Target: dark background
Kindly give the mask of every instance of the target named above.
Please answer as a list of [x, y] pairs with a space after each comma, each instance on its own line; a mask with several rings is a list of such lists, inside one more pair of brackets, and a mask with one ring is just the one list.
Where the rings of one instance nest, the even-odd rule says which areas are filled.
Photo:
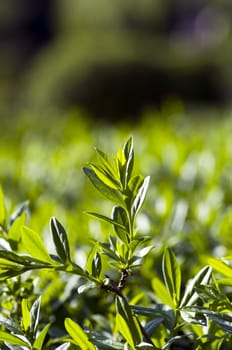
[[88, 0], [39, 0], [8, 0], [0, 2], [0, 114], [28, 109], [39, 111], [51, 108], [62, 109], [69, 109], [75, 106], [80, 107], [95, 117], [111, 120], [126, 118], [133, 118], [149, 108], [158, 108], [167, 101], [181, 101], [188, 107], [209, 107], [230, 105], [232, 90], [232, 30], [231, 26], [232, 12], [232, 1], [165, 0], [136, 0], [132, 1], [112, 0], [100, 0], [96, 2]]

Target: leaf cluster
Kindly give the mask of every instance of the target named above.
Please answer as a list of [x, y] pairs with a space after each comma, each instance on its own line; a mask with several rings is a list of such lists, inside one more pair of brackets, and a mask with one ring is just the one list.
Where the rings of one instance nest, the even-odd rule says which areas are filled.
[[[112, 162], [102, 150], [96, 149], [99, 164], [90, 163], [82, 169], [94, 187], [108, 200], [114, 203], [110, 215], [96, 212], [86, 212], [89, 216], [107, 225], [112, 229], [104, 242], [92, 240], [93, 246], [84, 264], [78, 261], [78, 256], [73, 256], [69, 237], [63, 225], [53, 216], [50, 221], [50, 237], [56, 252], [51, 254], [51, 248], [42, 238], [41, 234], [29, 227], [26, 222], [27, 203], [23, 203], [13, 215], [8, 214], [2, 189], [0, 193], [0, 218], [1, 236], [0, 259], [0, 281], [2, 285], [0, 323], [0, 338], [1, 348], [6, 350], [75, 349], [170, 349], [174, 347], [180, 349], [229, 349], [232, 338], [231, 296], [229, 290], [232, 274], [231, 255], [220, 259], [204, 257], [204, 262], [187, 281], [183, 272], [183, 265], [175, 251], [170, 246], [162, 247], [162, 258], [159, 273], [155, 270], [148, 286], [143, 286], [141, 282], [143, 277], [140, 271], [146, 263], [146, 258], [154, 247], [152, 238], [141, 234], [136, 224], [148, 190], [150, 178], [134, 174], [134, 154], [133, 139], [129, 137]], [[46, 273], [50, 273], [58, 279], [67, 275], [67, 295], [55, 303], [60, 311], [63, 303], [69, 305], [70, 313], [63, 314], [63, 327], [58, 332], [52, 317], [45, 319], [43, 312], [43, 300], [46, 296], [37, 289], [33, 276], [46, 282]], [[83, 301], [82, 309], [87, 314], [83, 320], [74, 317], [71, 308], [75, 298], [80, 305]], [[97, 300], [102, 307], [98, 314], [89, 315], [85, 300], [92, 301]], [[137, 284], [135, 294], [132, 288]]]

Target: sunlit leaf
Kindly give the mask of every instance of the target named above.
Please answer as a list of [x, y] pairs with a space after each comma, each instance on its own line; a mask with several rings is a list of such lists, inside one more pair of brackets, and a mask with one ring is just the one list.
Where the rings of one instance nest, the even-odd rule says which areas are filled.
[[31, 322], [30, 311], [28, 305], [28, 301], [27, 299], [23, 299], [21, 304], [22, 312], [22, 319], [23, 327], [25, 331], [29, 331], [28, 330], [30, 327]]
[[70, 336], [71, 336], [79, 347], [83, 350], [95, 350], [95, 346], [88, 340], [88, 337], [82, 328], [75, 322], [69, 318], [66, 318], [65, 321], [65, 327]]
[[54, 262], [49, 255], [49, 254], [41, 238], [38, 233], [32, 230], [25, 226], [24, 227], [23, 225], [21, 234], [22, 240], [23, 245], [25, 250], [34, 257], [50, 264], [54, 264]]
[[218, 259], [212, 258], [208, 258], [208, 264], [215, 270], [223, 275], [227, 277], [232, 277], [232, 268], [222, 261]]
[[123, 200], [121, 193], [117, 189], [113, 188], [112, 188], [103, 182], [96, 174], [92, 169], [85, 167], [84, 166], [83, 170], [93, 184], [98, 190], [102, 195], [116, 203], [124, 203]]
[[121, 315], [122, 314], [117, 313], [116, 316], [116, 325], [118, 330], [122, 335], [126, 341], [132, 348], [133, 349], [135, 349], [135, 346], [136, 344], [134, 340], [130, 330], [126, 321]]
[[68, 240], [67, 234], [64, 228], [61, 224], [57, 219], [53, 217], [50, 222], [50, 226], [53, 239], [57, 253], [60, 258], [64, 264], [69, 263], [71, 262], [70, 253], [69, 241]]
[[141, 330], [140, 328], [137, 320], [133, 313], [131, 308], [127, 302], [121, 297], [117, 296], [116, 299], [116, 309], [118, 313], [124, 320], [127, 326], [126, 331], [127, 327], [130, 333], [133, 340], [133, 344], [138, 344], [142, 341], [142, 337]]
[[124, 229], [122, 230], [126, 230], [126, 229], [123, 225], [108, 217], [97, 213], [91, 212], [84, 212], [87, 214], [100, 220], [111, 224], [118, 227], [119, 228]]
[[134, 138], [130, 137], [123, 147], [123, 150], [120, 149], [117, 154], [117, 160], [118, 168], [120, 175], [121, 181], [123, 185], [123, 188], [126, 189], [128, 182], [130, 179], [132, 174], [134, 162], [133, 140], [133, 139]]
[[129, 243], [129, 239], [128, 234], [129, 230], [129, 226], [127, 213], [124, 208], [123, 208], [119, 206], [115, 206], [112, 213], [113, 219], [116, 224], [114, 224], [114, 229], [119, 238], [125, 243]]
[[170, 249], [166, 248], [164, 253], [163, 260], [162, 268], [165, 284], [167, 288], [175, 306], [177, 307], [179, 303], [180, 298], [181, 280], [181, 273], [180, 266], [175, 255], [174, 254]]
[[158, 277], [154, 277], [152, 280], [152, 287], [154, 291], [156, 296], [158, 297], [160, 301], [167, 305], [168, 305], [173, 309], [175, 309], [175, 304], [167, 288], [164, 284]]
[[109, 160], [107, 154], [97, 148], [95, 149], [100, 161], [102, 166], [110, 175], [116, 179], [117, 178], [117, 174], [115, 170]]
[[138, 191], [131, 207], [131, 214], [133, 218], [138, 212], [143, 204], [148, 188], [149, 184], [150, 178], [148, 175], [143, 181]]
[[38, 328], [39, 322], [40, 311], [41, 297], [38, 297], [34, 302], [30, 310], [31, 327], [30, 325], [31, 332], [32, 334], [36, 334]]
[[26, 341], [26, 337], [24, 341], [20, 336], [14, 335], [4, 331], [0, 331], [0, 343], [3, 342], [9, 343], [13, 345], [21, 346], [25, 346], [27, 349], [29, 345], [30, 347], [30, 344]]
[[29, 201], [24, 201], [26, 202], [21, 203], [16, 209], [13, 213], [10, 218], [10, 227], [15, 221], [15, 220], [23, 214], [28, 209]]
[[[33, 344], [33, 350], [42, 350], [43, 344], [48, 331], [51, 325], [50, 323], [46, 325], [39, 334], [35, 340]], [[59, 349], [62, 350], [63, 350], [67, 349], [67, 345], [65, 349], [65, 347]]]
[[21, 227], [25, 225], [26, 219], [26, 215], [27, 214], [23, 213], [15, 219], [10, 227], [9, 231], [8, 232], [8, 238], [10, 241], [19, 242], [21, 237]]
[[94, 256], [92, 262], [92, 274], [95, 278], [99, 278], [101, 272], [102, 266], [101, 255], [97, 252]]
[[18, 323], [13, 320], [9, 318], [7, 318], [2, 315], [0, 315], [0, 325], [4, 326], [5, 328], [11, 332], [18, 334], [23, 335], [23, 330], [22, 332], [20, 325], [19, 327]]
[[212, 274], [212, 269], [210, 266], [206, 266], [201, 269], [193, 279], [189, 281], [185, 290], [185, 292], [180, 304], [180, 308], [186, 305], [193, 305], [198, 298], [198, 295], [195, 288], [201, 285], [207, 285], [209, 282], [211, 278]]
[[121, 189], [121, 185], [119, 181], [115, 177], [112, 173], [110, 170], [110, 172], [102, 167], [103, 166], [96, 165], [91, 163], [90, 166], [100, 180], [106, 185], [116, 190], [120, 190]]
[[5, 225], [6, 215], [6, 210], [5, 206], [4, 197], [1, 185], [0, 188], [0, 225], [4, 225], [3, 226]]

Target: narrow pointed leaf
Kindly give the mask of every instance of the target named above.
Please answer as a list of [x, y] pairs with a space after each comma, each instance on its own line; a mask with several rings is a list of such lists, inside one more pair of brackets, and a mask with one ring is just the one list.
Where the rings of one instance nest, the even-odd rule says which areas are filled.
[[107, 172], [111, 174], [111, 176], [115, 177], [116, 179], [116, 173], [108, 158], [108, 156], [102, 151], [97, 148], [96, 147], [96, 152], [102, 165]]
[[120, 175], [121, 181], [123, 185], [123, 187], [125, 190], [131, 177], [134, 163], [134, 158], [133, 143], [133, 139], [132, 137], [128, 139], [128, 140], [124, 145], [123, 150], [120, 149], [117, 154], [117, 162], [118, 168]]
[[194, 304], [198, 298], [198, 295], [196, 291], [196, 288], [201, 285], [207, 285], [209, 282], [211, 278], [212, 274], [212, 269], [210, 266], [206, 266], [201, 269], [193, 279], [188, 282], [184, 295], [180, 304], [180, 307], [186, 306], [190, 306]]
[[109, 247], [110, 246], [104, 243], [99, 243], [99, 244], [102, 248], [104, 254], [110, 257], [114, 260], [116, 261], [120, 261], [120, 259], [118, 255]]
[[58, 255], [64, 264], [69, 263], [71, 262], [70, 253], [70, 249], [67, 235], [65, 229], [57, 219], [53, 217], [50, 222], [50, 226], [53, 239], [55, 245], [56, 251]]
[[49, 255], [49, 254], [41, 238], [38, 233], [30, 229], [25, 226], [23, 226], [21, 231], [21, 235], [22, 241], [24, 248], [30, 254], [34, 257], [50, 264], [54, 264], [54, 262]]
[[23, 299], [21, 304], [22, 312], [22, 319], [23, 327], [25, 331], [29, 331], [28, 330], [30, 327], [31, 321], [30, 312], [28, 306], [28, 301], [27, 299]]
[[131, 308], [127, 302], [121, 297], [117, 296], [116, 299], [116, 308], [117, 312], [121, 315], [127, 325], [128, 328], [133, 339], [134, 344], [138, 344], [142, 341], [142, 337], [141, 330], [139, 326], [138, 322], [131, 309]]
[[126, 161], [125, 171], [124, 178], [125, 176], [125, 181], [124, 186], [126, 187], [128, 182], [131, 177], [133, 169], [134, 163], [134, 158], [133, 143], [133, 139], [131, 136], [125, 144], [123, 150]]
[[43, 261], [33, 257], [26, 255], [22, 255], [16, 254], [13, 252], [5, 250], [0, 250], [0, 262], [1, 266], [15, 266], [16, 264], [30, 267], [29, 266], [37, 264], [41, 265], [42, 264], [47, 264], [47, 263]]
[[28, 209], [29, 201], [24, 201], [26, 202], [21, 203], [16, 209], [11, 216], [10, 221], [10, 226], [14, 223], [17, 218], [19, 217]]
[[165, 251], [163, 258], [163, 262], [162, 267], [165, 284], [167, 288], [175, 306], [177, 307], [179, 303], [180, 298], [181, 278], [181, 272], [179, 264], [176, 257], [173, 252], [169, 249], [167, 248]]
[[222, 261], [218, 259], [213, 258], [209, 258], [208, 260], [208, 264], [215, 270], [225, 276], [231, 278], [232, 276], [232, 268]]
[[41, 301], [41, 297], [38, 297], [34, 302], [32, 306], [30, 311], [31, 327], [30, 326], [32, 335], [33, 334], [36, 334], [39, 322], [40, 308]]
[[20, 267], [20, 268], [5, 269], [1, 269], [0, 276], [0, 281], [3, 281], [10, 278], [15, 277], [25, 272], [26, 271], [25, 269]]
[[74, 339], [75, 343], [83, 350], [95, 350], [95, 346], [88, 340], [88, 337], [82, 328], [75, 322], [69, 318], [66, 318], [65, 321], [65, 327], [70, 336]]
[[27, 349], [29, 345], [29, 343], [25, 341], [21, 338], [17, 336], [4, 331], [0, 331], [0, 343], [2, 342], [6, 342], [12, 344], [12, 345], [21, 346], [25, 346]]
[[135, 198], [134, 199], [131, 209], [131, 214], [133, 218], [138, 212], [143, 204], [143, 203], [145, 199], [146, 193], [148, 189], [150, 178], [148, 175], [143, 181], [137, 193]]
[[122, 335], [126, 341], [132, 348], [133, 349], [135, 349], [135, 346], [136, 344], [134, 340], [130, 330], [127, 323], [123, 317], [122, 318], [121, 314], [117, 313], [116, 316], [116, 325], [118, 330]]
[[112, 212], [113, 220], [114, 222], [118, 224], [114, 224], [114, 229], [119, 238], [125, 243], [129, 243], [129, 239], [128, 235], [129, 230], [129, 226], [127, 213], [124, 208], [123, 208], [119, 206], [115, 206], [113, 209], [113, 214]]
[[123, 200], [121, 193], [117, 190], [108, 186], [102, 181], [99, 178], [92, 169], [85, 167], [84, 166], [83, 170], [85, 174], [86, 174], [92, 183], [98, 190], [102, 195], [116, 203], [124, 203]]
[[92, 261], [92, 274], [95, 278], [99, 278], [99, 277], [101, 273], [102, 266], [101, 257], [99, 253], [97, 252], [94, 257]]
[[94, 246], [93, 247], [88, 255], [87, 260], [85, 267], [86, 271], [91, 274], [92, 272], [92, 265], [94, 257], [96, 253], [99, 248], [99, 246], [97, 242], [94, 242]]
[[11, 319], [7, 318], [6, 318], [2, 315], [0, 315], [0, 325], [2, 325], [8, 330], [11, 332], [18, 334], [24, 335], [23, 334], [23, 330], [22, 332], [21, 327], [19, 327], [18, 323]]
[[4, 226], [6, 218], [6, 210], [5, 206], [4, 197], [1, 185], [0, 187], [0, 225], [3, 225]]
[[20, 241], [21, 235], [21, 227], [25, 225], [26, 221], [26, 215], [27, 214], [23, 213], [21, 215], [16, 218], [10, 227], [9, 231], [8, 232], [8, 239], [10, 240], [18, 243]]
[[49, 329], [51, 325], [50, 323], [45, 326], [37, 337], [33, 344], [33, 349], [31, 350], [42, 350], [42, 347], [46, 336]]
[[92, 169], [100, 180], [106, 185], [116, 190], [120, 190], [121, 186], [120, 182], [114, 177], [111, 172], [109, 172], [100, 166], [98, 166], [94, 164], [91, 163], [90, 165]]
[[126, 229], [123, 225], [108, 217], [94, 212], [84, 212], [87, 214], [100, 220], [101, 221], [109, 223], [122, 229], [122, 230], [126, 230]]
[[175, 309], [175, 304], [167, 288], [164, 284], [159, 278], [155, 277], [152, 280], [152, 287], [154, 291], [156, 296], [158, 297], [160, 301], [166, 305], [168, 305], [173, 309]]

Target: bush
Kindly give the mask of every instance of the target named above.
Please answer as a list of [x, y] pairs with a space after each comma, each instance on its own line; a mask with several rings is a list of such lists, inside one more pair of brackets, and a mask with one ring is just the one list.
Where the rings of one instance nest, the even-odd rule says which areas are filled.
[[[230, 155], [228, 142], [219, 158], [221, 162], [218, 172], [223, 180], [215, 186], [216, 170], [212, 154], [195, 137], [187, 143], [196, 142], [199, 153], [188, 153], [181, 143], [181, 137], [176, 136], [175, 144], [181, 152], [178, 164], [171, 137], [163, 153], [163, 166], [151, 175], [157, 183], [154, 200], [154, 188], [151, 180], [152, 192], [148, 190], [150, 178], [141, 176], [134, 158], [133, 139], [129, 137], [112, 162], [106, 153], [96, 148], [98, 163], [91, 162], [82, 169], [93, 185], [107, 200], [107, 212], [111, 201], [115, 204], [110, 215], [104, 213], [104, 204], [101, 210], [86, 212], [95, 225], [99, 222], [104, 232], [104, 240], [91, 238], [92, 250], [88, 245], [80, 226], [79, 231], [68, 235], [63, 225], [53, 216], [50, 221], [50, 239], [45, 235], [43, 239], [37, 231], [28, 226], [26, 215], [28, 203], [24, 203], [11, 215], [2, 191], [0, 197], [0, 222], [1, 226], [0, 275], [2, 286], [1, 298], [0, 337], [2, 349], [166, 349], [230, 349], [232, 326], [230, 291], [232, 271], [230, 265], [231, 257], [225, 243], [229, 240], [230, 210], [229, 206], [230, 194], [225, 195], [227, 186], [225, 173]], [[169, 125], [165, 131], [160, 128], [155, 137], [156, 146], [163, 148], [162, 137], [167, 131], [173, 136]], [[147, 194], [147, 202], [144, 206], [144, 214], [140, 212]], [[151, 235], [147, 237], [146, 224]], [[96, 195], [87, 188], [87, 193]], [[210, 143], [210, 132], [206, 141]]]

